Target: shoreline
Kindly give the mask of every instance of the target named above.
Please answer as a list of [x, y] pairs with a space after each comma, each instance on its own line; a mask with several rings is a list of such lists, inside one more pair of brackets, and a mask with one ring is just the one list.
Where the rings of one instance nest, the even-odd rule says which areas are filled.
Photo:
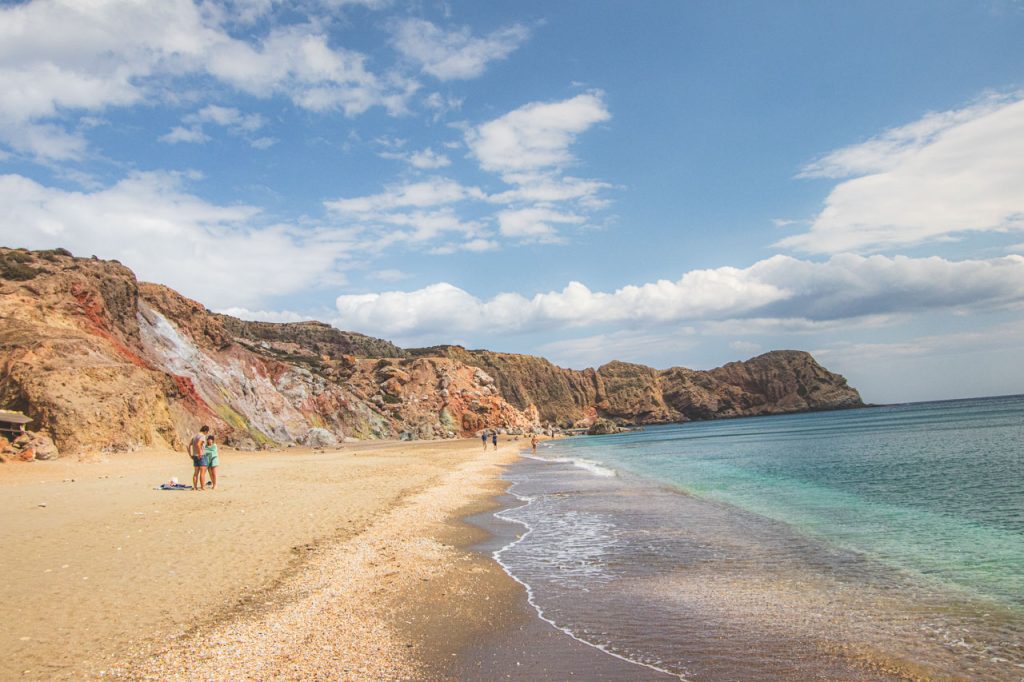
[[497, 552], [521, 540], [526, 534], [517, 523], [501, 518], [495, 510], [506, 510], [523, 505], [523, 500], [506, 489], [505, 493], [495, 499], [497, 506], [484, 512], [465, 517], [463, 521], [483, 533], [484, 539], [469, 547], [499, 571], [515, 595], [504, 620], [466, 644], [444, 672], [444, 679], [486, 679], [559, 680], [577, 677], [581, 679], [610, 682], [628, 679], [634, 681], [653, 681], [680, 680], [680, 676], [625, 658], [584, 640], [547, 618], [535, 602], [529, 585], [511, 573], [510, 569], [496, 556]]
[[250, 678], [278, 677], [328, 679], [443, 677], [460, 649], [522, 617], [515, 607], [519, 589], [494, 561], [467, 549], [485, 535], [461, 519], [496, 507], [494, 499], [505, 491], [500, 468], [517, 457], [521, 442], [507, 441], [484, 453], [475, 439], [361, 444], [330, 452], [224, 453], [220, 491], [153, 491], [173, 470], [184, 479], [184, 455], [167, 451], [93, 458], [91, 462], [63, 461], [9, 465], [0, 470], [1, 509], [12, 522], [0, 535], [3, 569], [10, 578], [1, 588], [0, 618], [18, 625], [0, 639], [0, 677], [30, 679], [122, 678], [127, 679]]

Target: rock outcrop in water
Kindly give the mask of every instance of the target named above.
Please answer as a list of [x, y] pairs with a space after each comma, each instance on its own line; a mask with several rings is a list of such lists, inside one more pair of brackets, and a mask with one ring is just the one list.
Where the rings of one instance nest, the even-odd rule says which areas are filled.
[[91, 450], [122, 451], [152, 445], [178, 447], [200, 423], [208, 423], [232, 445], [250, 448], [288, 444], [328, 447], [347, 438], [451, 438], [491, 428], [526, 432], [546, 425], [591, 426], [598, 418], [619, 424], [639, 424], [858, 406], [860, 397], [840, 376], [827, 372], [806, 353], [782, 350], [706, 372], [677, 368], [661, 371], [620, 361], [581, 371], [560, 368], [540, 357], [467, 350], [456, 345], [406, 351], [386, 341], [312, 322], [279, 324], [244, 321], [211, 312], [167, 287], [138, 282], [132, 272], [115, 261], [75, 258], [63, 250], [33, 252], [0, 248], [0, 407], [24, 411], [63, 453]]

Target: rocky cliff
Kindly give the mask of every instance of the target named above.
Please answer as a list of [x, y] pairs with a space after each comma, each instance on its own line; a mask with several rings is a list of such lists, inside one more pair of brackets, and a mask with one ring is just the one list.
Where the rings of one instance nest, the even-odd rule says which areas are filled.
[[610, 362], [596, 369], [573, 370], [560, 368], [543, 359], [531, 356], [465, 349], [456, 345], [410, 350], [413, 355], [446, 356], [483, 369], [492, 375], [501, 394], [518, 408], [536, 404], [541, 420], [565, 427], [591, 425], [596, 418], [609, 419], [620, 425], [634, 425], [847, 408], [863, 406], [858, 392], [847, 385], [845, 378], [822, 367], [809, 353], [798, 351], [773, 351], [743, 362], [735, 362], [707, 372], [678, 367], [660, 371], [646, 366], [616, 361]]
[[860, 397], [840, 376], [827, 372], [806, 353], [782, 350], [706, 372], [677, 368], [662, 371], [615, 361], [596, 369], [568, 370], [533, 356], [467, 350], [456, 345], [406, 351], [386, 341], [312, 322], [282, 324], [249, 322], [213, 313], [166, 287], [138, 282], [131, 271], [116, 262], [77, 258], [62, 250], [32, 252], [0, 248], [0, 408], [20, 410], [33, 418], [33, 428], [48, 434], [61, 452], [129, 450], [148, 445], [181, 447], [188, 434], [205, 422], [232, 444], [249, 448], [297, 443], [330, 446], [345, 438], [451, 438], [491, 428], [525, 432], [545, 425], [590, 426], [597, 418], [627, 425], [858, 406]]
[[[62, 251], [32, 252], [0, 248], [0, 406], [22, 411], [34, 419], [32, 428], [48, 433], [62, 453], [92, 450], [119, 451], [159, 444], [178, 448], [204, 422], [231, 444], [246, 448], [294, 443], [329, 446], [345, 438], [441, 438], [472, 434], [482, 428], [529, 429], [537, 425], [533, 414], [514, 408], [502, 398], [485, 372], [447, 358], [411, 358], [389, 343], [311, 323], [270, 326], [243, 322], [208, 312], [204, 306], [162, 286], [138, 282], [131, 271], [115, 262], [75, 258]], [[365, 357], [378, 351], [400, 356], [393, 358]]]

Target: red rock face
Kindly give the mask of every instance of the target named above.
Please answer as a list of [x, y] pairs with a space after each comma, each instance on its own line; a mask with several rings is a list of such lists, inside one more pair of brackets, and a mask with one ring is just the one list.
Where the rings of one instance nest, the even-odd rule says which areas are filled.
[[621, 423], [652, 423], [861, 405], [859, 395], [839, 376], [826, 371], [804, 352], [779, 351], [703, 373], [679, 367], [663, 371], [615, 361], [596, 369], [566, 370], [538, 357], [445, 347], [405, 351], [386, 341], [338, 330], [317, 322], [290, 324], [252, 323], [209, 312], [204, 306], [163, 286], [137, 282], [132, 272], [115, 262], [76, 258], [64, 253], [0, 249], [0, 256], [22, 265], [18, 280], [0, 280], [0, 407], [24, 410], [62, 453], [129, 450], [154, 444], [180, 448], [202, 423], [210, 426], [225, 442], [246, 448], [339, 441], [347, 437], [432, 439], [472, 435], [484, 428], [526, 433], [543, 425], [589, 426], [601, 418]]
[[247, 323], [208, 312], [204, 306], [162, 286], [137, 282], [132, 272], [117, 263], [75, 258], [59, 253], [0, 250], [3, 256], [12, 253], [36, 272], [32, 278], [15, 281], [0, 280], [0, 357], [0, 406], [24, 410], [65, 454], [89, 450], [122, 451], [156, 444], [182, 448], [191, 433], [206, 423], [228, 443], [250, 448], [306, 442], [314, 432], [319, 442], [331, 438], [443, 438], [470, 435], [478, 428], [525, 429], [535, 424], [475, 376], [478, 370], [444, 358], [378, 360], [357, 357], [351, 352], [399, 349], [384, 341], [334, 330], [322, 324], [275, 325]]

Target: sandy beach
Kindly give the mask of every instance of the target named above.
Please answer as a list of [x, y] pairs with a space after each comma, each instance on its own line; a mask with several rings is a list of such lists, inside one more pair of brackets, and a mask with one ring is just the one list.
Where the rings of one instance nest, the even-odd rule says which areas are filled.
[[183, 454], [163, 451], [97, 456], [80, 461], [9, 463], [0, 469], [0, 502], [5, 520], [0, 535], [0, 569], [5, 577], [0, 602], [0, 679], [124, 678], [129, 679], [415, 679], [447, 677], [455, 657], [478, 637], [528, 621], [520, 589], [486, 555], [466, 549], [487, 534], [459, 520], [492, 507], [505, 485], [498, 479], [502, 464], [513, 459], [522, 443], [509, 441], [485, 452], [475, 440], [347, 445], [339, 451], [224, 452], [218, 491], [162, 491], [154, 489], [172, 476], [189, 480], [190, 464]]

